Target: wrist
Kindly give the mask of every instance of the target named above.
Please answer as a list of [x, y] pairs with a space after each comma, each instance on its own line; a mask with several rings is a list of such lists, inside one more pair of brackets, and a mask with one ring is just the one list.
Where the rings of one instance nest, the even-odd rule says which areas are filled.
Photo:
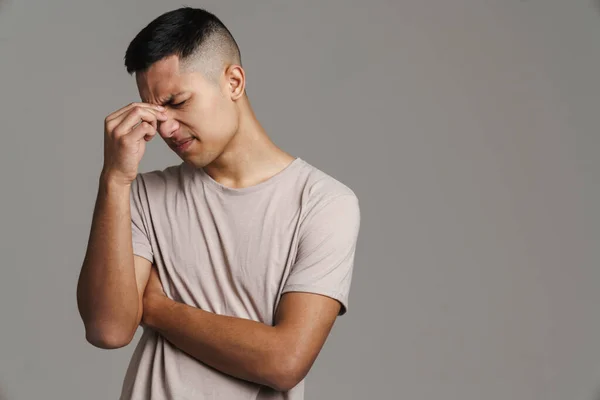
[[115, 174], [105, 170], [102, 170], [99, 178], [100, 184], [111, 189], [114, 188], [120, 189], [121, 188], [125, 188], [130, 189], [132, 182], [125, 179], [121, 177], [119, 177]]

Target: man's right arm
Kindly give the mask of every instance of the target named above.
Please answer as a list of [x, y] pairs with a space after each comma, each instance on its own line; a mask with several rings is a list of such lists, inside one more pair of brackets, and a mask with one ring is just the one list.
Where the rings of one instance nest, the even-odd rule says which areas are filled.
[[98, 191], [87, 250], [79, 278], [77, 289], [77, 300], [79, 312], [84, 323], [87, 341], [99, 348], [110, 349], [123, 347], [130, 343], [141, 320], [143, 307], [142, 300], [150, 272], [151, 262], [142, 257], [134, 256], [132, 245], [130, 198], [130, 184], [124, 184], [112, 179], [103, 173], [100, 178]]
[[145, 143], [156, 136], [158, 124], [168, 119], [164, 107], [145, 103], [132, 103], [106, 116], [104, 130], [104, 163], [99, 181], [99, 186], [88, 244], [77, 286], [77, 301], [79, 312], [85, 326], [86, 339], [95, 346], [108, 349], [126, 346], [132, 339], [142, 318], [143, 306], [142, 300], [150, 272], [151, 262], [133, 254], [131, 209], [130, 204], [131, 187], [138, 173], [138, 167], [145, 150]]

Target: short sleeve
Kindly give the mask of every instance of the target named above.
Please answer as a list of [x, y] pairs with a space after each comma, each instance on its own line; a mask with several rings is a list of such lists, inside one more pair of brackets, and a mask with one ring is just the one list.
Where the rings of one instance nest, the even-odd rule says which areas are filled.
[[130, 192], [131, 223], [133, 252], [134, 254], [145, 258], [151, 262], [154, 262], [152, 249], [146, 224], [144, 220], [143, 206], [144, 202], [143, 199], [147, 199], [143, 183], [141, 180], [141, 175], [138, 175], [131, 185]]
[[356, 246], [360, 224], [360, 214], [358, 198], [353, 194], [345, 194], [323, 201], [312, 208], [300, 225], [297, 255], [281, 294], [288, 292], [307, 292], [319, 294], [333, 298], [341, 303], [340, 315], [346, 314], [348, 306], [348, 299], [352, 276]]

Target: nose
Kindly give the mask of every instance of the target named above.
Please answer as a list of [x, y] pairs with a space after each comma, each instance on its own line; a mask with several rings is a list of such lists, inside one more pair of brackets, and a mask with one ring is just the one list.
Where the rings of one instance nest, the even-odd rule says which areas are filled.
[[157, 130], [161, 137], [168, 139], [176, 132], [179, 127], [179, 123], [177, 121], [167, 114], [167, 120], [163, 121], [158, 121], [158, 128]]

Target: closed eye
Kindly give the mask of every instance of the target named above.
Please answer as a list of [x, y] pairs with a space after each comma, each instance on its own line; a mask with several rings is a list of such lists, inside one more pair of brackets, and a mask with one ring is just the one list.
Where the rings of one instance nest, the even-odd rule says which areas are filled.
[[171, 107], [177, 108], [182, 106], [186, 101], [185, 100], [181, 102], [176, 104], [171, 104]]

